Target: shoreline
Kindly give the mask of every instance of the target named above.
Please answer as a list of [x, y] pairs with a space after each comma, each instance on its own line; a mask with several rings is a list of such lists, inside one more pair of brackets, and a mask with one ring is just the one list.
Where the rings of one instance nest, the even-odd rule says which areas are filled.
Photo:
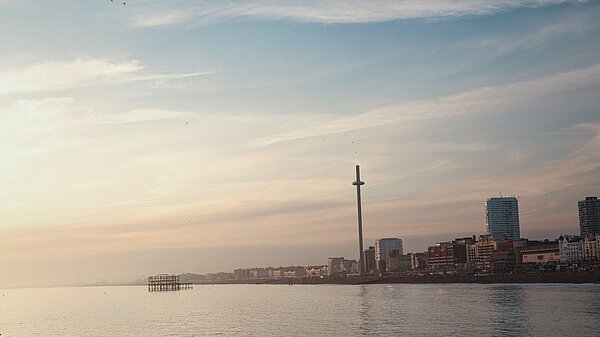
[[476, 276], [474, 275], [453, 275], [401, 276], [365, 277], [333, 278], [306, 278], [280, 279], [276, 280], [272, 279], [238, 280], [214, 281], [195, 283], [193, 285], [216, 285], [239, 284], [254, 284], [258, 285], [265, 284], [284, 285], [288, 284], [299, 285], [313, 285], [326, 284], [349, 285], [372, 284], [444, 284], [451, 283], [456, 284], [460, 283], [465, 284], [540, 284], [548, 283], [561, 284], [600, 284], [600, 273], [542, 273], [538, 274], [496, 274]]
[[[535, 274], [531, 273], [517, 274], [493, 274], [477, 276], [473, 275], [442, 275], [363, 277], [333, 278], [317, 278], [267, 279], [232, 280], [193, 282], [193, 286], [214, 285], [289, 285], [291, 280], [291, 285], [350, 285], [373, 284], [600, 284], [600, 272], [582, 272], [580, 273], [543, 273]], [[104, 287], [147, 286], [146, 283], [117, 283], [111, 284], [65, 285], [47, 285], [0, 288], [1, 290], [18, 289], [86, 287]]]

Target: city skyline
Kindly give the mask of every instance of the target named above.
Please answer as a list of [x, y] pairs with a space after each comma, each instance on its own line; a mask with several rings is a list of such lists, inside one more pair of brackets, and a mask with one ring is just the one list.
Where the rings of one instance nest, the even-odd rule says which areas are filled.
[[0, 0], [0, 28], [4, 32], [0, 63], [0, 286], [93, 282], [102, 279], [119, 282], [158, 272], [210, 272], [254, 265], [311, 264], [331, 255], [357, 259], [356, 221], [355, 165], [360, 165], [366, 184], [362, 191], [365, 248], [377, 238], [401, 237], [406, 251], [424, 251], [429, 243], [485, 231], [484, 201], [498, 193], [519, 195], [521, 237], [544, 239], [579, 233], [577, 201], [600, 194], [600, 22], [600, 3], [581, 1], [434, 1], [418, 6], [396, 1], [314, 3], [306, 0], [283, 4], [248, 1], [194, 2], [128, 1], [126, 6], [108, 1], [81, 2], [64, 0], [49, 2]]

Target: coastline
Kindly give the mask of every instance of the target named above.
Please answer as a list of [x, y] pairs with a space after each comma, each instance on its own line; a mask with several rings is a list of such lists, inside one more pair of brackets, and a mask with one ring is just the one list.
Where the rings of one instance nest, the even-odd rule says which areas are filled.
[[[289, 285], [291, 280], [291, 285], [350, 285], [373, 284], [600, 284], [600, 272], [581, 272], [579, 273], [542, 273], [536, 274], [532, 273], [514, 274], [493, 274], [477, 276], [473, 275], [441, 275], [407, 276], [361, 277], [335, 278], [317, 278], [267, 279], [229, 280], [193, 282], [193, 286], [214, 285]], [[98, 287], [147, 286], [147, 283], [112, 283], [68, 285], [37, 285], [18, 287], [5, 287], [0, 290], [17, 289], [42, 288]]]
[[528, 274], [494, 274], [477, 276], [473, 275], [437, 275], [415, 276], [394, 276], [372, 277], [325, 278], [311, 278], [277, 279], [229, 280], [194, 283], [196, 285], [215, 285], [238, 284], [262, 284], [267, 285], [272, 284], [276, 285], [287, 284], [300, 285], [313, 285], [326, 284], [349, 285], [372, 284], [438, 284], [453, 283], [476, 284], [513, 284], [517, 283], [524, 284], [548, 283], [565, 284], [600, 284], [600, 273], [591, 273], [583, 272], [581, 273], [550, 273]]

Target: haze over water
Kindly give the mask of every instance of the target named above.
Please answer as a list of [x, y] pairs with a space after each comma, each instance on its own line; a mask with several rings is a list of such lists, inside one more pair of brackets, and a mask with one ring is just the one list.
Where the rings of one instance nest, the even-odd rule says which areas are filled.
[[4, 296], [0, 297], [0, 332], [3, 337], [30, 336], [76, 336], [80, 337], [107, 336], [370, 336], [597, 336], [600, 317], [600, 285], [455, 285], [451, 284], [429, 285], [394, 285], [337, 286], [333, 285], [308, 286], [222, 285], [198, 286], [188, 291], [148, 293], [145, 287], [95, 287], [16, 289], [3, 290]]

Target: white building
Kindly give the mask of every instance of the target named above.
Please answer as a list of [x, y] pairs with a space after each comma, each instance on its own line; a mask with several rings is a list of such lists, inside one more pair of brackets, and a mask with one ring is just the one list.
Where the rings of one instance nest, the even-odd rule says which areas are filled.
[[495, 197], [486, 200], [486, 225], [487, 233], [493, 235], [496, 241], [509, 240], [516, 240], [520, 239], [520, 227], [519, 218], [518, 201], [516, 197]]
[[559, 246], [560, 260], [563, 262], [574, 262], [579, 261], [583, 259], [583, 253], [582, 249], [583, 247], [581, 238], [577, 236], [569, 235], [564, 236], [559, 236]]
[[399, 251], [399, 255], [403, 255], [403, 244], [401, 238], [382, 238], [376, 240], [375, 245], [375, 249], [376, 267], [380, 273], [386, 271], [385, 265], [387, 257], [389, 252], [395, 249]]
[[328, 268], [325, 264], [324, 266], [310, 266], [306, 267], [305, 271], [305, 275], [308, 277], [323, 277], [327, 275], [328, 275]]

